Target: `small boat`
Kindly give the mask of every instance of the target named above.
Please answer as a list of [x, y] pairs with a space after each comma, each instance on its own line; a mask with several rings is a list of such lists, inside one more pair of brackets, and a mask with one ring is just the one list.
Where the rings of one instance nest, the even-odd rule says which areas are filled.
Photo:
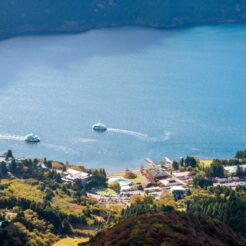
[[105, 125], [101, 123], [97, 123], [93, 125], [92, 128], [94, 131], [99, 131], [103, 132], [107, 130], [107, 129], [106, 125]]
[[36, 135], [35, 135], [32, 133], [29, 134], [25, 136], [25, 141], [29, 143], [35, 143], [40, 142], [40, 138]]

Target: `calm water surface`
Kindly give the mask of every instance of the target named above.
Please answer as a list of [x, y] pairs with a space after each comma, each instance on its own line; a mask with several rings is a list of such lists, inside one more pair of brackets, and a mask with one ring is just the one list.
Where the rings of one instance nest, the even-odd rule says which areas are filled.
[[[195, 155], [203, 158], [222, 157], [232, 157], [235, 151], [246, 147], [246, 26], [232, 26], [210, 26], [174, 31], [161, 31], [131, 28], [98, 30], [78, 35], [64, 36], [49, 36], [21, 37], [0, 42], [0, 152], [11, 148], [17, 156], [44, 157], [86, 165], [88, 167], [104, 167], [108, 170], [116, 170], [126, 168], [138, 168], [144, 157], [148, 156], [157, 161], [165, 156], [176, 158], [186, 155]], [[22, 137], [30, 131], [39, 135], [42, 141], [34, 145], [26, 144]], [[91, 131], [92, 124], [98, 121], [105, 123], [110, 129], [102, 135]]]

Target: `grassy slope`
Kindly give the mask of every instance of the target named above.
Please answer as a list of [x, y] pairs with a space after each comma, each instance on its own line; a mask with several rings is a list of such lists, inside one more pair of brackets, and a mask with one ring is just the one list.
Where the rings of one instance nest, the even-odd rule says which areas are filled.
[[62, 239], [55, 243], [53, 246], [76, 246], [80, 243], [84, 243], [88, 242], [89, 238], [81, 238], [77, 237], [71, 238], [72, 237], [68, 237], [63, 239]]
[[[31, 201], [40, 202], [42, 202], [45, 195], [45, 193], [38, 189], [38, 184], [31, 184], [32, 182], [36, 182], [38, 181], [27, 179], [28, 180], [20, 179], [4, 179], [3, 181], [2, 179], [2, 184], [9, 184], [8, 188], [1, 191], [0, 189], [0, 194], [3, 196], [12, 196], [20, 198], [25, 198]], [[73, 214], [77, 215], [81, 213], [84, 207], [73, 202], [73, 198], [67, 195], [61, 190], [58, 189], [58, 194], [54, 194], [56, 195], [53, 198], [51, 203], [52, 207], [57, 208], [61, 211], [68, 214]]]
[[25, 198], [29, 200], [38, 202], [42, 202], [44, 194], [43, 192], [38, 189], [38, 185], [34, 185], [30, 184], [30, 180], [16, 179], [5, 179], [1, 181], [3, 184], [7, 184], [9, 185], [8, 188], [1, 191], [0, 192], [1, 195], [4, 196], [12, 196], [20, 198]]

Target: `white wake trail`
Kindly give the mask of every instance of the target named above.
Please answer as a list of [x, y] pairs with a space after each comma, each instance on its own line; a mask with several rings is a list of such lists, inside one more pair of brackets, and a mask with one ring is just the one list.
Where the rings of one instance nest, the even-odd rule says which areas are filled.
[[14, 135], [4, 134], [0, 134], [0, 140], [7, 140], [20, 141], [24, 141], [25, 139], [25, 137], [23, 136]]
[[109, 128], [108, 127], [108, 131], [111, 132], [117, 133], [124, 134], [136, 137], [147, 138], [148, 136], [147, 134], [140, 132], [132, 131], [123, 129]]
[[98, 140], [91, 138], [79, 138], [78, 141], [80, 143], [90, 143], [95, 142]]
[[170, 140], [170, 139], [172, 135], [172, 133], [168, 131], [166, 131], [164, 135], [164, 141], [166, 141]]
[[71, 148], [61, 145], [54, 144], [48, 143], [47, 143], [42, 142], [41, 144], [40, 142], [40, 145], [50, 149], [54, 149], [54, 150], [62, 152], [66, 154], [73, 155], [78, 155], [78, 152]]

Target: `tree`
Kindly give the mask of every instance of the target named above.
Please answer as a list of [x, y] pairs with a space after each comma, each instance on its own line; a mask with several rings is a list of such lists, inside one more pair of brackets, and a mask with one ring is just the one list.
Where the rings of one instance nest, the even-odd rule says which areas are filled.
[[10, 158], [14, 158], [12, 152], [12, 150], [8, 150], [6, 154], [6, 158], [4, 159], [9, 160]]
[[47, 168], [51, 169], [52, 167], [52, 162], [51, 161], [48, 161], [44, 162], [44, 164]]
[[194, 168], [197, 167], [198, 163], [197, 159], [193, 157], [188, 156], [185, 158], [181, 158], [180, 163], [180, 165], [186, 167], [190, 167]]
[[15, 159], [13, 159], [9, 165], [9, 170], [13, 175], [15, 173], [17, 169], [17, 165]]
[[142, 163], [140, 166], [140, 171], [142, 175], [144, 171], [144, 165]]
[[239, 160], [241, 159], [242, 160], [246, 159], [246, 150], [242, 150], [244, 151], [237, 151], [235, 155], [235, 158]]
[[7, 170], [6, 163], [5, 162], [1, 162], [0, 165], [0, 177], [5, 177], [7, 174]]
[[198, 175], [194, 177], [193, 182], [194, 186], [198, 186], [202, 188], [210, 186], [214, 185], [213, 184], [213, 182], [207, 178], [200, 175]]
[[245, 169], [239, 165], [238, 164], [236, 171], [236, 176], [243, 177], [241, 176], [246, 176], [246, 169]]
[[128, 169], [126, 169], [125, 174], [125, 178], [132, 179], [134, 179], [138, 176], [130, 170]]
[[61, 230], [62, 234], [67, 234], [71, 233], [72, 230], [70, 225], [66, 219], [65, 218], [62, 222], [62, 225]]
[[177, 161], [173, 161], [172, 166], [173, 169], [175, 170], [179, 170], [179, 163]]
[[213, 160], [212, 164], [207, 168], [205, 170], [206, 175], [209, 177], [218, 177], [223, 178], [224, 176], [224, 168], [220, 160]]
[[67, 171], [67, 169], [66, 165], [63, 165], [62, 167], [62, 171], [65, 172]]
[[160, 201], [159, 199], [160, 204], [162, 204], [168, 206], [173, 206], [174, 208], [175, 204], [175, 201], [173, 196], [170, 191], [166, 190], [165, 190], [161, 193], [160, 197]]
[[121, 188], [119, 183], [117, 182], [113, 182], [109, 184], [109, 188], [113, 189], [115, 192], [120, 193]]
[[133, 204], [137, 204], [143, 201], [143, 197], [141, 195], [135, 194], [131, 196], [130, 199], [130, 203]]

